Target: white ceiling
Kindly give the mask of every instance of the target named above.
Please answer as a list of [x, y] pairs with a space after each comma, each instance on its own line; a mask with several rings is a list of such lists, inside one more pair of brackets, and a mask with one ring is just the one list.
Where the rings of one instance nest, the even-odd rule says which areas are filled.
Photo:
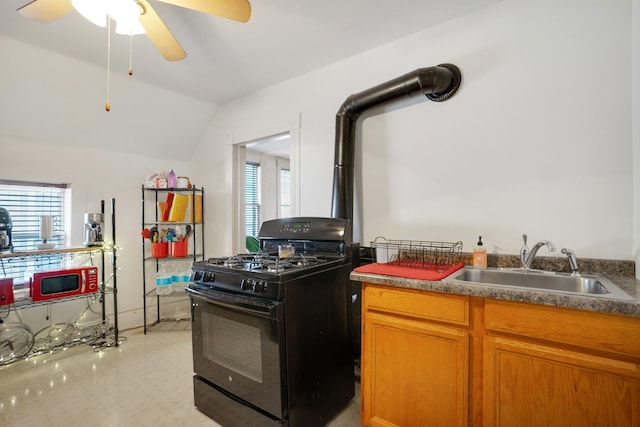
[[[142, 81], [219, 105], [260, 89], [322, 67], [497, 2], [497, 0], [251, 0], [253, 14], [247, 23], [240, 23], [151, 0], [149, 0], [187, 53], [187, 58], [177, 62], [166, 62], [144, 35], [135, 37], [133, 43], [133, 75]], [[0, 33], [10, 38], [106, 67], [107, 30], [91, 24], [74, 11], [53, 23], [43, 24], [23, 17], [15, 11], [30, 0], [1, 0], [0, 5]], [[113, 35], [112, 40], [111, 71], [126, 73], [129, 68], [129, 37]]]

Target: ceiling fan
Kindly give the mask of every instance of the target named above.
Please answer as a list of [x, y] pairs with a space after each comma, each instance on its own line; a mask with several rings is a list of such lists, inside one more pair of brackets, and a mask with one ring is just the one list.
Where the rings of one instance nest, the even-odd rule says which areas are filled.
[[[177, 61], [186, 57], [186, 53], [165, 24], [153, 8], [148, 0], [130, 0], [138, 6], [140, 12], [139, 21], [150, 40], [164, 57], [170, 61]], [[248, 0], [156, 0], [169, 4], [234, 20], [240, 22], [247, 22], [251, 14], [251, 6]], [[18, 12], [25, 17], [42, 22], [51, 22], [65, 15], [73, 10], [72, 0], [34, 0], [19, 8]]]

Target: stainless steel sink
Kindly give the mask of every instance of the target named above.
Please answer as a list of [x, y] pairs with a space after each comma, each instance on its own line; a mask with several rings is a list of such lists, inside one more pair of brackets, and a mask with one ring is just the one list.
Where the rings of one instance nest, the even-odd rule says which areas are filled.
[[459, 282], [479, 284], [487, 284], [520, 288], [538, 289], [553, 292], [558, 292], [618, 299], [632, 299], [629, 295], [605, 278], [597, 275], [572, 276], [567, 274], [533, 270], [476, 269], [467, 267], [453, 274], [443, 281], [453, 283]]

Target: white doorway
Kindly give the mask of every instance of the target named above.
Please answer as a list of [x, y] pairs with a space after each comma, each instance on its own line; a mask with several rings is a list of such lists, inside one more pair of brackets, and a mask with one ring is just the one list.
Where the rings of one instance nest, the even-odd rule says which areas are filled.
[[262, 221], [298, 215], [298, 173], [296, 168], [298, 160], [298, 130], [288, 131], [234, 144], [233, 148], [234, 162], [234, 229], [235, 253], [249, 252], [254, 251], [257, 235]]

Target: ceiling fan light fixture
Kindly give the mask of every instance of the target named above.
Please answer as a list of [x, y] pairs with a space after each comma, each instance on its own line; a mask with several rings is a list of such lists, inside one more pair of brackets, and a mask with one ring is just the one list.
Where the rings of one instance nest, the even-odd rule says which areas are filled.
[[104, 0], [72, 0], [72, 6], [86, 19], [96, 25], [105, 28], [107, 23], [107, 2]]
[[141, 7], [133, 0], [110, 0], [108, 3], [108, 8], [107, 12], [109, 16], [117, 22], [127, 26], [131, 26], [133, 22], [137, 21], [141, 13]]
[[[41, 22], [52, 22], [70, 12], [74, 9], [85, 18], [96, 25], [104, 28], [111, 25], [111, 19], [115, 20], [117, 24], [116, 33], [130, 36], [146, 33], [147, 37], [165, 59], [169, 61], [178, 61], [186, 58], [186, 53], [159, 15], [155, 11], [149, 0], [29, 0], [29, 2], [18, 9], [18, 13], [27, 18]], [[251, 5], [249, 0], [156, 0], [164, 3], [241, 22], [247, 22], [251, 16]], [[122, 13], [113, 8], [119, 5], [126, 10]]]
[[131, 20], [117, 20], [116, 31], [115, 29], [116, 34], [127, 35], [132, 36], [146, 33], [145, 30], [142, 26], [138, 18]]
[[142, 13], [141, 7], [133, 0], [72, 0], [73, 7], [85, 18], [96, 25], [105, 28], [109, 17], [117, 22], [116, 31], [117, 34], [128, 35], [136, 35], [146, 33], [139, 21], [140, 14]]

